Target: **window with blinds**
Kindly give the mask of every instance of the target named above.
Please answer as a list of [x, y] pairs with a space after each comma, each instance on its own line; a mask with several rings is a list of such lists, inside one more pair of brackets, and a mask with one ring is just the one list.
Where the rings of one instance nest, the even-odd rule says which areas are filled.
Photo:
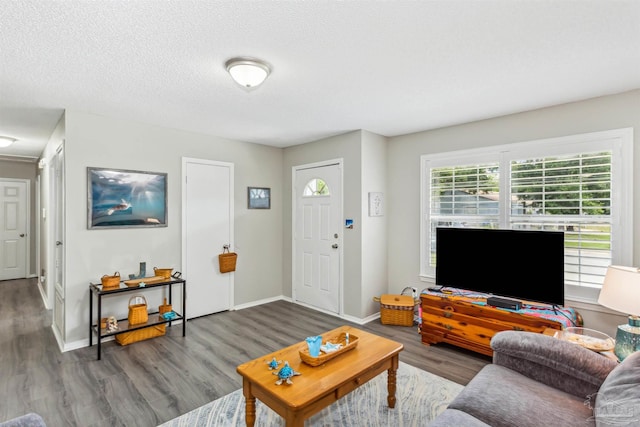
[[510, 161], [510, 190], [512, 206], [508, 220], [509, 227], [513, 229], [544, 230], [563, 231], [565, 236], [565, 282], [576, 285], [595, 286], [601, 285], [608, 266], [612, 264], [611, 199], [612, 178], [611, 171], [612, 151], [595, 152], [561, 156]]
[[[632, 245], [632, 210], [631, 201], [632, 151], [632, 131], [628, 129], [618, 130], [495, 147], [486, 149], [427, 156], [423, 156], [423, 216], [425, 223], [422, 228], [421, 277], [435, 277], [435, 233], [436, 227], [503, 228], [529, 230], [563, 231], [565, 236], [565, 280], [567, 295], [595, 301], [608, 266], [614, 264], [630, 265]], [[588, 288], [597, 292], [572, 292], [570, 288]]]

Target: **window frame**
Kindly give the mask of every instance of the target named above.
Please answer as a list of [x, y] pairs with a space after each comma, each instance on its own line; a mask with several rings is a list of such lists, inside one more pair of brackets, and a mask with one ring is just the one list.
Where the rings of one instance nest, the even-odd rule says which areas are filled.
[[[421, 155], [420, 214], [420, 277], [422, 281], [433, 282], [435, 278], [435, 269], [429, 265], [431, 233], [430, 226], [431, 222], [430, 201], [431, 190], [430, 173], [432, 168], [449, 167], [496, 162], [499, 164], [499, 187], [500, 199], [499, 220], [500, 228], [509, 228], [510, 204], [506, 202], [503, 195], [510, 195], [510, 164], [511, 160], [539, 157], [547, 157], [611, 150], [611, 183], [612, 187], [611, 206], [612, 264], [625, 265], [633, 265], [633, 127], [612, 130], [498, 145], [472, 149]], [[600, 286], [578, 286], [565, 284], [565, 299], [590, 303], [597, 302]]]

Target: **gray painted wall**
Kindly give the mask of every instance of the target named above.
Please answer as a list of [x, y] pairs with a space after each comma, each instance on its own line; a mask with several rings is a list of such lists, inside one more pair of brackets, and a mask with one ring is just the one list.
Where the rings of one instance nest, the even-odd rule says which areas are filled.
[[[65, 343], [88, 339], [88, 283], [97, 281], [102, 275], [118, 271], [124, 276], [138, 271], [139, 261], [146, 261], [148, 267], [171, 267], [181, 271], [181, 199], [181, 157], [190, 157], [235, 163], [235, 239], [238, 262], [235, 278], [235, 305], [282, 295], [282, 156], [282, 149], [235, 141], [68, 110], [66, 114], [66, 135], [65, 150], [66, 172], [66, 238]], [[87, 167], [105, 167], [168, 173], [168, 228], [137, 229], [87, 230]], [[271, 187], [272, 201], [270, 210], [247, 210], [247, 190], [248, 186]], [[126, 315], [128, 300], [117, 300], [105, 306], [107, 313]], [[216, 256], [222, 248], [212, 248], [212, 256]]]
[[[627, 127], [636, 128], [634, 164], [640, 167], [640, 154], [637, 149], [640, 138], [640, 90], [388, 139], [365, 131], [357, 131], [302, 145], [282, 149], [246, 143], [72, 111], [66, 112], [66, 257], [66, 342], [87, 340], [88, 284], [106, 273], [118, 270], [125, 274], [136, 271], [140, 261], [147, 261], [148, 265], [170, 266], [180, 270], [181, 252], [181, 157], [193, 157], [235, 163], [235, 239], [239, 258], [235, 281], [235, 303], [239, 305], [283, 295], [291, 296], [292, 166], [339, 158], [344, 160], [344, 217], [355, 219], [354, 230], [344, 230], [344, 314], [361, 319], [380, 310], [370, 299], [385, 292], [396, 293], [407, 285], [422, 289], [428, 284], [419, 280], [420, 155]], [[86, 170], [88, 166], [168, 172], [169, 176], [169, 227], [158, 229], [86, 230]], [[623, 317], [587, 304], [576, 303], [588, 326], [614, 335], [616, 324], [625, 322]], [[263, 186], [272, 188], [272, 210], [246, 210], [246, 186]], [[383, 191], [385, 196], [385, 217], [369, 218], [367, 200], [370, 191]], [[634, 188], [635, 242], [640, 234], [640, 185]], [[126, 301], [112, 309], [126, 312]], [[636, 246], [634, 264], [640, 264], [640, 255]]]
[[[630, 127], [634, 127], [634, 183], [637, 179], [640, 165], [640, 89], [629, 92], [572, 103], [486, 120], [392, 138], [388, 145], [389, 249], [389, 283], [411, 283], [422, 289], [428, 284], [419, 280], [420, 206], [420, 155], [473, 148]], [[616, 324], [626, 322], [619, 316], [592, 314], [587, 305], [581, 305], [586, 326], [612, 333]], [[640, 265], [640, 184], [634, 187], [634, 265]]]
[[344, 167], [343, 182], [344, 218], [350, 218], [354, 220], [354, 229], [344, 229], [343, 246], [344, 310], [345, 314], [359, 318], [361, 311], [361, 284], [362, 232], [361, 171], [361, 130], [341, 135], [284, 149], [284, 156], [282, 173], [283, 179], [283, 262], [284, 294], [291, 297], [292, 272], [292, 168], [299, 165], [314, 163], [327, 160], [342, 158]]

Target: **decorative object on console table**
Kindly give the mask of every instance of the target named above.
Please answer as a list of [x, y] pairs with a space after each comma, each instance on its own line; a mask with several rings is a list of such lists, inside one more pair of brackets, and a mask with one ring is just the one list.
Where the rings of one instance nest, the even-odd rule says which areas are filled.
[[156, 337], [165, 335], [166, 331], [166, 327], [165, 323], [160, 325], [155, 325], [144, 328], [126, 332], [120, 333], [115, 336], [116, 342], [121, 345], [126, 345]]
[[[129, 298], [128, 315], [128, 321], [130, 326], [146, 323], [148, 320], [147, 302], [146, 298], [142, 295], [135, 295]], [[136, 301], [133, 305], [131, 302], [135, 299]], [[137, 301], [145, 301], [143, 303]]]
[[129, 279], [135, 279], [144, 278], [146, 275], [146, 262], [140, 262], [140, 266], [139, 273], [138, 275], [134, 274], [129, 274]]
[[119, 287], [120, 283], [120, 276], [119, 272], [116, 271], [112, 276], [107, 275], [103, 275], [101, 279], [101, 283], [103, 288], [103, 290], [114, 289]]
[[640, 270], [634, 267], [614, 266], [610, 266], [607, 271], [601, 291], [599, 296], [598, 303], [617, 311], [628, 314], [628, 324], [623, 324], [618, 326], [616, 336], [616, 342], [614, 352], [617, 357], [621, 361], [634, 352], [640, 350]]
[[223, 245], [223, 253], [219, 255], [219, 268], [221, 273], [226, 273], [235, 271], [236, 268], [237, 254], [233, 252], [229, 252], [229, 245]]
[[161, 276], [165, 278], [166, 279], [170, 279], [173, 269], [171, 268], [159, 268], [155, 267], [153, 268], [154, 272], [154, 276]]
[[164, 314], [172, 311], [172, 306], [171, 304], [167, 304], [167, 298], [164, 298], [163, 305], [162, 303], [159, 307], [159, 314], [162, 315]]

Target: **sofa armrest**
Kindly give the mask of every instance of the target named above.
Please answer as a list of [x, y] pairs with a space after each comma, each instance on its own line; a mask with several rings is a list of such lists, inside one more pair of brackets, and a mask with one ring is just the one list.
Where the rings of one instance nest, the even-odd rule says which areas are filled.
[[606, 357], [575, 344], [560, 340], [546, 335], [529, 332], [504, 331], [496, 334], [491, 341], [491, 346], [494, 352], [493, 363], [509, 368], [537, 381], [579, 397], [586, 397], [597, 392], [603, 382], [611, 370], [617, 366], [617, 362]]

